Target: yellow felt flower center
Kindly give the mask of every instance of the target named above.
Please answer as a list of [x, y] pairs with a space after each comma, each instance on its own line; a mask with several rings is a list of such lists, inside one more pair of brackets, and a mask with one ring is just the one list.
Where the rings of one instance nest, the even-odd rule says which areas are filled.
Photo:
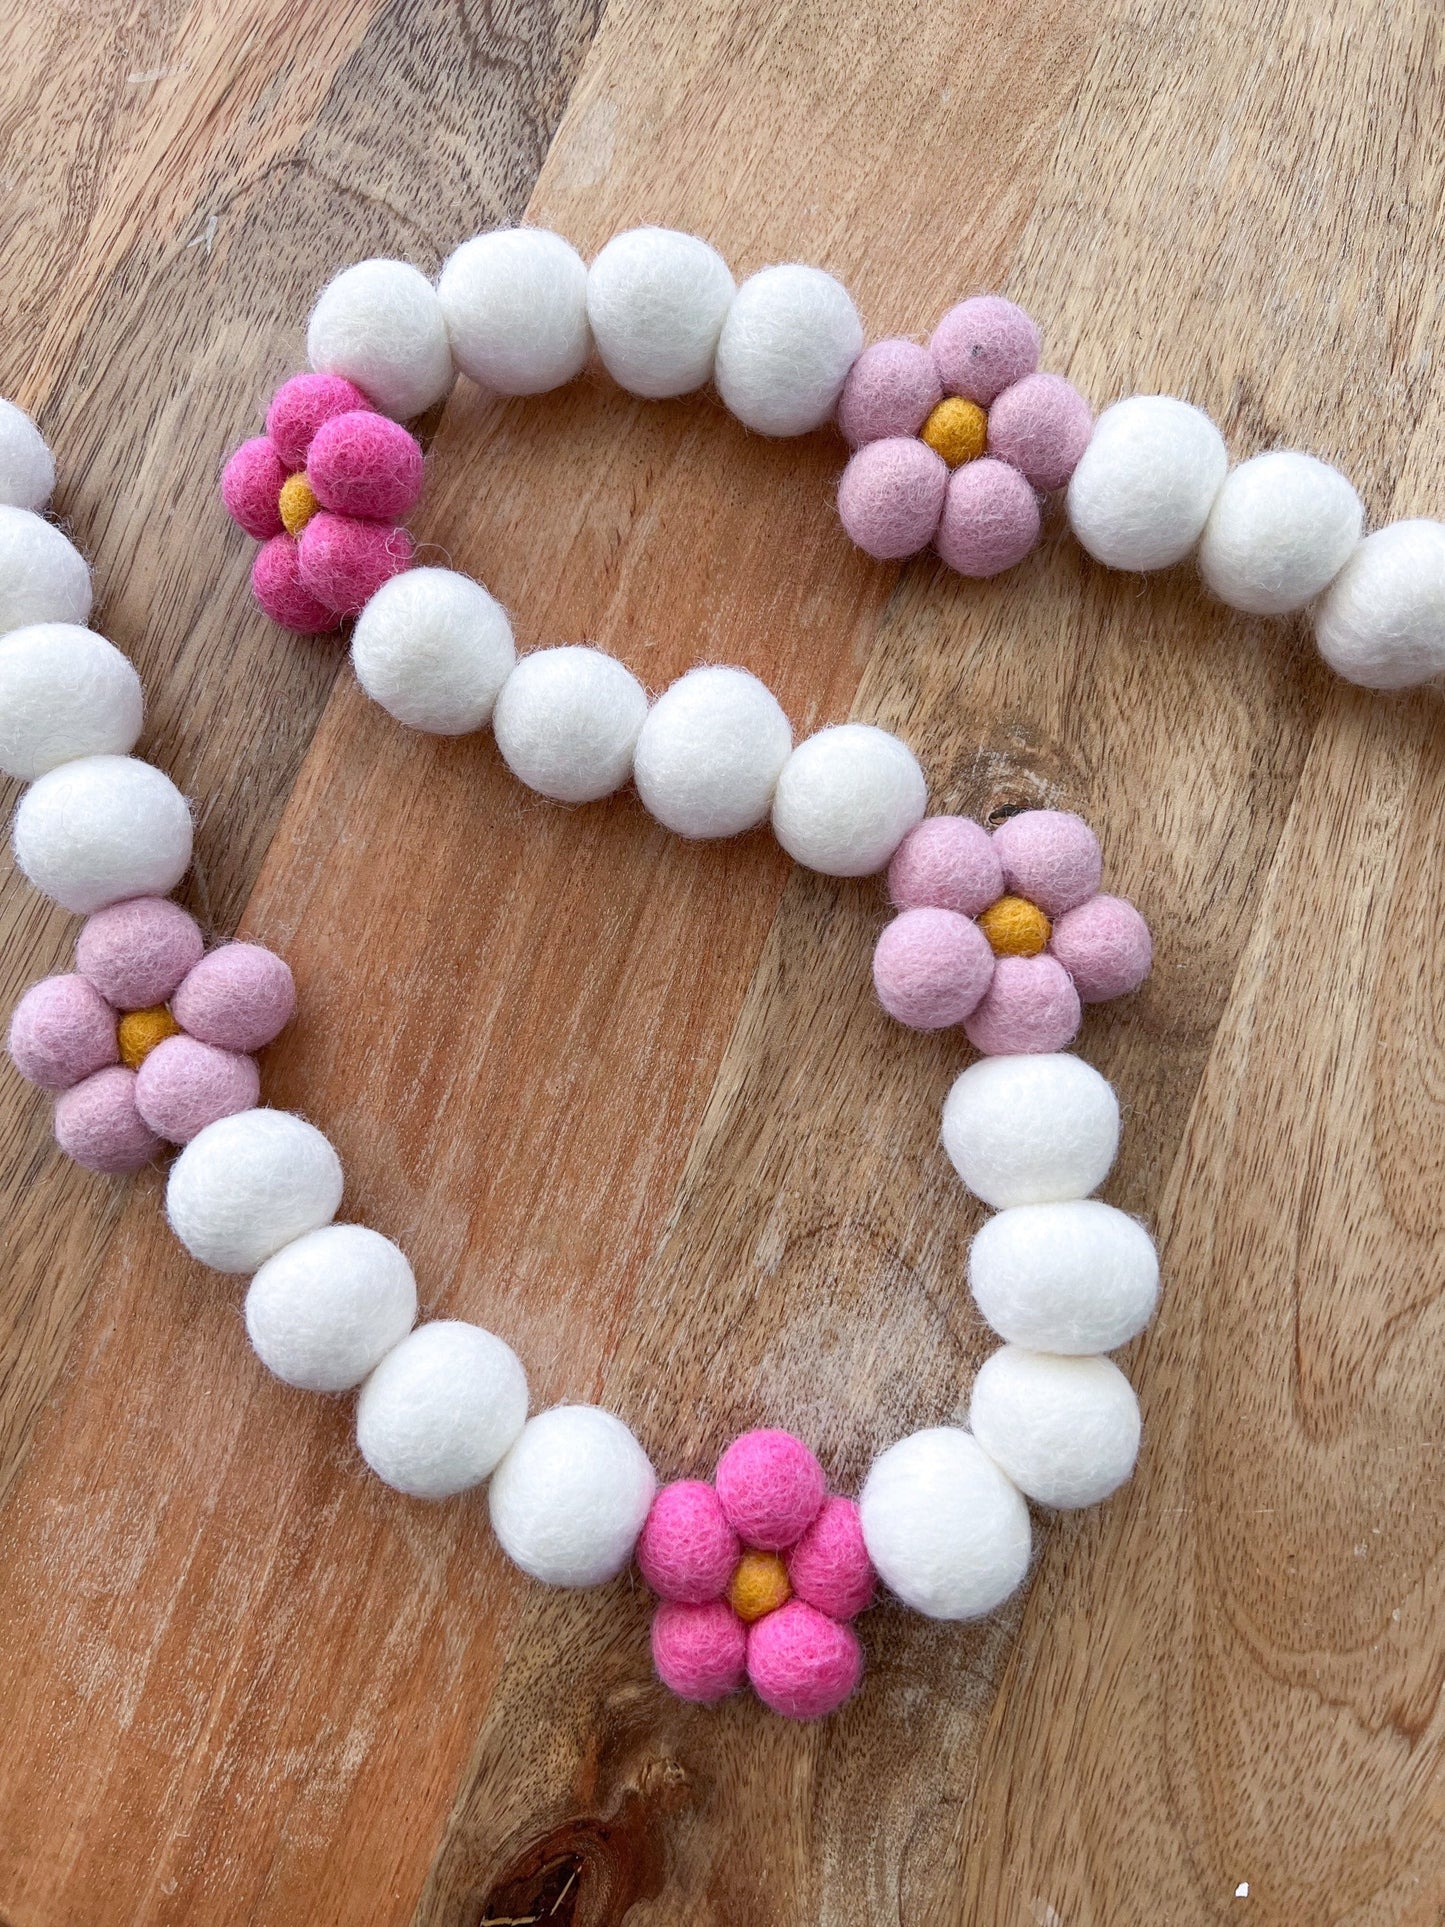
[[729, 1602], [737, 1616], [746, 1623], [752, 1623], [785, 1604], [792, 1595], [786, 1565], [778, 1553], [750, 1550], [744, 1552], [734, 1573], [729, 1590]]
[[299, 536], [320, 505], [304, 474], [297, 473], [290, 476], [280, 490], [278, 506], [284, 526], [292, 536]]
[[987, 418], [983, 409], [974, 402], [958, 397], [947, 397], [934, 407], [921, 430], [921, 439], [941, 457], [951, 469], [983, 456], [987, 443]]
[[1030, 901], [1017, 896], [1004, 895], [978, 917], [978, 925], [997, 956], [1031, 957], [1042, 952], [1052, 936], [1050, 921], [1043, 911]]
[[164, 1005], [126, 1013], [120, 1017], [117, 1029], [117, 1041], [124, 1066], [137, 1070], [153, 1048], [166, 1038], [180, 1033], [180, 1026]]

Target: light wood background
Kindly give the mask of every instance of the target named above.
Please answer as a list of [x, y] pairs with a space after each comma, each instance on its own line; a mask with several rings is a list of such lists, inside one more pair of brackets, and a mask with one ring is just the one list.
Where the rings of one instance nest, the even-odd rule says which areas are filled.
[[[865, 1620], [868, 1685], [835, 1722], [796, 1730], [746, 1700], [688, 1710], [650, 1681], [641, 1589], [553, 1596], [505, 1567], [474, 1497], [427, 1509], [359, 1475], [346, 1402], [309, 1399], [269, 1381], [245, 1347], [238, 1285], [193, 1266], [160, 1225], [161, 1173], [114, 1186], [66, 1167], [18, 1079], [0, 1084], [0, 1917], [7, 1927], [188, 1922], [944, 1927], [1445, 1922], [1445, 1277], [1445, 731], [1438, 692], [1381, 700], [1329, 679], [1301, 627], [1227, 617], [1182, 569], [1148, 583], [1105, 575], [1059, 535], [998, 585], [867, 564], [833, 525], [837, 444], [756, 441], [709, 403], [635, 404], [592, 378], [544, 402], [495, 407], [464, 383], [437, 421], [421, 537], [503, 596], [525, 645], [594, 637], [658, 686], [696, 660], [739, 661], [769, 678], [801, 730], [854, 713], [898, 728], [921, 750], [938, 808], [1063, 802], [1100, 826], [1110, 879], [1152, 918], [1159, 966], [1138, 999], [1090, 1017], [1081, 1047], [1119, 1086], [1127, 1135], [1109, 1196], [1157, 1224], [1167, 1272], [1161, 1317], [1125, 1360], [1145, 1406], [1146, 1453], [1127, 1492], [1086, 1517], [1041, 1519], [1027, 1595], [981, 1628], [938, 1627], [885, 1606]], [[1440, 259], [1445, 236], [1442, 16], [1431, 0], [1013, 0], [594, 4], [592, 0], [112, 0], [9, 8], [0, 76], [0, 389], [36, 409], [60, 460], [59, 509], [97, 566], [98, 624], [138, 660], [152, 701], [144, 748], [199, 800], [193, 908], [283, 948], [302, 985], [302, 1016], [265, 1065], [268, 1098], [314, 1116], [343, 1152], [350, 1211], [405, 1244], [429, 1310], [481, 1319], [518, 1346], [539, 1402], [596, 1397], [628, 1416], [667, 1475], [699, 1470], [748, 1423], [796, 1425], [848, 1486], [882, 1443], [957, 1412], [985, 1340], [962, 1280], [975, 1215], [936, 1148], [937, 1113], [961, 1047], [903, 1035], [872, 1007], [867, 966], [881, 891], [793, 874], [764, 835], [701, 850], [665, 837], [630, 798], [570, 813], [523, 795], [484, 738], [443, 745], [409, 736], [358, 696], [337, 645], [282, 636], [247, 599], [250, 552], [213, 499], [218, 465], [300, 354], [302, 318], [321, 279], [361, 254], [399, 251], [431, 269], [470, 231], [526, 213], [593, 249], [619, 226], [652, 219], [708, 234], [742, 273], [773, 259], [817, 260], [848, 280], [874, 333], [923, 331], [962, 292], [999, 285], [1041, 318], [1047, 362], [1101, 402], [1133, 389], [1182, 391], [1216, 415], [1238, 453], [1285, 443], [1345, 462], [1375, 519], [1445, 510]], [[74, 926], [3, 876], [4, 1001], [67, 958]]]

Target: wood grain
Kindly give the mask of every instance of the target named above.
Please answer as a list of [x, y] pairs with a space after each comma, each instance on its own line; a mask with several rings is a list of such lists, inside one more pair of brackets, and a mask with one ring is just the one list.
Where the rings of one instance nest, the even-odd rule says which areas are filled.
[[[1044, 1521], [1028, 1596], [983, 1628], [939, 1628], [886, 1607], [869, 1616], [866, 1693], [823, 1730], [792, 1730], [745, 1701], [699, 1714], [648, 1680], [645, 1599], [630, 1579], [592, 1595], [549, 1595], [505, 1569], [474, 1500], [421, 1509], [359, 1477], [346, 1406], [285, 1392], [248, 1362], [234, 1287], [183, 1261], [158, 1223], [159, 1179], [140, 1180], [95, 1268], [25, 1228], [11, 1294], [72, 1307], [25, 1356], [55, 1357], [95, 1277], [66, 1380], [0, 1527], [0, 1912], [17, 1927], [52, 1921], [906, 1923], [1340, 1922], [1360, 1927], [1445, 1919], [1440, 1309], [1445, 731], [1437, 693], [1381, 701], [1330, 681], [1300, 627], [1227, 619], [1182, 570], [1143, 585], [1092, 569], [1059, 534], [1002, 584], [965, 586], [922, 563], [898, 577], [848, 552], [832, 524], [833, 445], [759, 443], [705, 402], [642, 407], [593, 379], [539, 404], [489, 405], [463, 385], [440, 419], [421, 534], [512, 606], [523, 643], [595, 637], [658, 685], [696, 659], [738, 660], [768, 676], [801, 727], [850, 712], [899, 728], [920, 748], [941, 808], [1062, 800], [1101, 827], [1110, 876], [1154, 922], [1160, 965], [1131, 1006], [1091, 1016], [1083, 1046], [1125, 1098], [1125, 1150], [1108, 1195], [1158, 1223], [1168, 1278], [1162, 1317], [1127, 1361], [1146, 1408], [1146, 1458], [1127, 1493], [1086, 1518]], [[956, 1045], [903, 1037], [872, 1009], [866, 975], [880, 892], [791, 873], [763, 836], [702, 850], [663, 837], [630, 799], [566, 813], [519, 792], [486, 739], [439, 745], [400, 732], [341, 679], [303, 756], [320, 686], [239, 600], [244, 545], [166, 528], [159, 445], [140, 522], [99, 529], [134, 566], [107, 620], [131, 646], [150, 607], [217, 611], [212, 649], [151, 643], [164, 753], [217, 808], [205, 825], [235, 907], [264, 848], [244, 926], [286, 949], [303, 988], [303, 1016], [266, 1065], [270, 1101], [306, 1108], [342, 1149], [351, 1211], [407, 1245], [429, 1309], [484, 1319], [520, 1348], [538, 1401], [598, 1397], [629, 1416], [667, 1473], [701, 1470], [734, 1429], [771, 1418], [806, 1431], [844, 1484], [893, 1436], [956, 1412], [985, 1343], [961, 1280], [973, 1216], [935, 1147]], [[877, 332], [920, 329], [963, 288], [1002, 284], [1044, 319], [1049, 360], [1098, 397], [1163, 386], [1209, 407], [1240, 451], [1286, 441], [1346, 460], [1376, 519], [1441, 505], [1442, 376], [1429, 353], [1445, 207], [1430, 105], [1440, 98], [1440, 24], [1432, 8], [1116, 0], [1092, 9], [706, 5], [614, 5], [593, 45], [527, 210], [588, 247], [643, 218], [700, 229], [741, 269], [797, 255], [844, 274]], [[509, 27], [383, 8], [332, 59], [349, 133], [308, 245], [330, 264], [390, 241], [429, 265], [480, 217], [464, 204], [463, 51]], [[146, 467], [143, 410], [185, 425], [192, 499], [244, 410], [227, 376], [174, 403], [194, 356], [228, 369], [255, 311], [265, 337], [250, 396], [295, 352], [269, 260], [278, 217], [257, 205], [245, 273], [211, 315], [168, 334], [174, 283], [135, 284], [132, 357], [90, 459]], [[148, 128], [116, 187], [175, 146], [197, 175], [254, 155], [191, 103], [171, 136]], [[524, 35], [529, 73], [563, 74], [581, 31]], [[546, 124], [501, 54], [497, 128]], [[238, 776], [204, 724], [263, 714]], [[75, 267], [37, 237], [35, 269], [91, 318]], [[222, 16], [211, 61], [265, 90]], [[379, 170], [377, 228], [352, 232], [364, 169]], [[39, 1125], [18, 1098], [10, 1112], [40, 1171]]]

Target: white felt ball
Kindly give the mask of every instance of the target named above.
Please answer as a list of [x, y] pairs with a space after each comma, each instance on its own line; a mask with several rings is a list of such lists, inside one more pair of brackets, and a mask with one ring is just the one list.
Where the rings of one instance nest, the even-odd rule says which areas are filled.
[[83, 627], [65, 623], [41, 623], [20, 628], [0, 637], [0, 770], [29, 782], [65, 762], [93, 754], [125, 754], [135, 745], [143, 719], [143, 694], [140, 680], [129, 660], [107, 640]]
[[873, 725], [845, 724], [825, 728], [804, 741], [791, 753], [778, 778], [772, 809], [772, 826], [780, 844], [801, 865], [824, 874], [849, 877], [873, 874], [885, 867], [905, 835], [922, 820], [927, 802], [926, 782], [915, 756], [899, 738]]
[[726, 262], [711, 246], [693, 235], [647, 226], [619, 234], [604, 247], [588, 271], [586, 305], [592, 335], [606, 369], [624, 390], [649, 398], [675, 397], [699, 388], [710, 379], [719, 335], [736, 289]]
[[1131, 1474], [1137, 1457], [1141, 1428], [1138, 1402], [1128, 1379], [1110, 1360], [1100, 1357], [1063, 1357], [1005, 1345], [984, 1362], [975, 1379], [969, 1413], [970, 1426], [980, 1445], [1020, 1489], [1039, 1504], [1072, 1509], [1097, 1503], [1118, 1488]]
[[491, 716], [497, 695], [517, 659], [507, 612], [480, 584], [455, 571], [430, 567], [412, 569], [392, 578], [371, 596], [356, 623], [352, 640], [352, 660], [358, 679], [368, 694], [402, 724], [431, 733], [454, 735], [476, 730]]
[[252, 1345], [267, 1368], [288, 1384], [309, 1390], [334, 1393], [357, 1385], [410, 1330], [417, 1314], [417, 1294], [411, 1266], [398, 1247], [378, 1232], [355, 1224], [328, 1224], [294, 1239], [269, 1258], [252, 1278], [245, 1302], [245, 1320]]
[[463, 243], [446, 262], [437, 289], [456, 366], [486, 388], [504, 395], [533, 395], [560, 387], [580, 373], [591, 349], [587, 313], [587, 270], [578, 252], [558, 234], [535, 228], [508, 228], [482, 234]]
[[1041, 1351], [1078, 1355], [1109, 1351], [1129, 1341], [1148, 1324], [1158, 1297], [1159, 1268], [1154, 1242], [1137, 1220], [1099, 1200], [1083, 1200], [1025, 1205], [1002, 1211], [985, 1222], [973, 1240], [968, 1262], [969, 1283], [983, 1318], [1006, 1341]]
[[29, 624], [54, 623], [84, 625], [90, 612], [92, 597], [90, 571], [82, 555], [59, 529], [39, 515], [18, 507], [0, 505], [0, 634]]
[[792, 264], [765, 268], [745, 281], [737, 292], [723, 324], [716, 351], [715, 378], [720, 396], [731, 412], [747, 426], [766, 435], [793, 436], [815, 429], [830, 418], [851, 366], [863, 348], [863, 329], [849, 292], [833, 277], [814, 267]]
[[664, 827], [690, 838], [729, 837], [752, 828], [767, 818], [779, 776], [792, 748], [792, 728], [776, 699], [761, 681], [741, 669], [706, 665], [688, 672], [665, 691], [648, 713], [635, 747], [633, 773], [641, 801]]
[[1415, 686], [1445, 672], [1445, 523], [1413, 518], [1389, 525], [1365, 537], [1337, 576], [1315, 615], [1316, 642], [1325, 661], [1342, 677], [1364, 686], [1385, 691]]
[[192, 827], [188, 803], [168, 777], [147, 763], [124, 756], [98, 755], [63, 763], [38, 779], [22, 796], [13, 821], [13, 845], [17, 863], [33, 886], [72, 912], [84, 915], [132, 896], [166, 896], [183, 877], [191, 857]]
[[1173, 396], [1135, 394], [1102, 411], [1068, 486], [1067, 511], [1075, 535], [1090, 555], [1107, 566], [1130, 572], [1164, 568], [1183, 559], [1197, 543], [1228, 469], [1228, 455], [1220, 432], [1204, 412]]
[[987, 1057], [965, 1069], [950, 1089], [943, 1110], [941, 1141], [968, 1190], [995, 1209], [1084, 1198], [1102, 1182], [1112, 1165], [1119, 1141], [1119, 1106], [1111, 1086], [1094, 1068], [1070, 1053]]
[[533, 652], [520, 660], [503, 685], [492, 716], [495, 738], [505, 762], [522, 783], [552, 799], [575, 804], [598, 799], [622, 787], [631, 772], [634, 749], [647, 713], [647, 695], [641, 684], [620, 662], [589, 646], [570, 645]]
[[965, 1429], [943, 1425], [909, 1435], [881, 1454], [871, 1467], [858, 1502], [867, 1551], [884, 1583], [906, 1604], [929, 1617], [951, 1620], [973, 1619], [992, 1611], [1018, 1587], [1027, 1571], [1031, 1550], [1031, 1529], [1027, 1508], [1017, 1489]]
[[1252, 615], [1283, 614], [1302, 608], [1333, 581], [1358, 544], [1363, 529], [1364, 509], [1352, 485], [1338, 470], [1307, 454], [1274, 450], [1245, 461], [1230, 472], [1216, 498], [1199, 546], [1199, 568], [1206, 586], [1230, 607]]
[[53, 489], [55, 477], [53, 458], [31, 417], [10, 400], [0, 398], [0, 503], [31, 511], [43, 510]]
[[369, 258], [343, 270], [322, 290], [308, 322], [307, 349], [312, 368], [351, 379], [380, 410], [402, 421], [420, 414], [446, 394], [454, 378], [447, 332], [436, 290], [418, 268], [396, 260]]
[[421, 1325], [384, 1356], [363, 1385], [357, 1408], [357, 1443], [370, 1468], [389, 1485], [412, 1496], [439, 1500], [477, 1485], [488, 1476], [521, 1433], [526, 1419], [528, 1391], [524, 1369], [513, 1351], [499, 1338], [475, 1324], [445, 1319]]
[[561, 1406], [533, 1417], [497, 1468], [489, 1488], [490, 1518], [504, 1553], [528, 1575], [546, 1584], [581, 1587], [605, 1583], [626, 1567], [657, 1490], [653, 1468], [639, 1443], [621, 1420], [595, 1406]]
[[214, 1270], [231, 1273], [252, 1273], [286, 1244], [331, 1222], [342, 1198], [343, 1178], [338, 1154], [319, 1130], [296, 1115], [267, 1108], [257, 1108], [224, 1117], [207, 1126], [184, 1147], [172, 1166], [167, 1184], [166, 1211], [172, 1230], [191, 1255]]

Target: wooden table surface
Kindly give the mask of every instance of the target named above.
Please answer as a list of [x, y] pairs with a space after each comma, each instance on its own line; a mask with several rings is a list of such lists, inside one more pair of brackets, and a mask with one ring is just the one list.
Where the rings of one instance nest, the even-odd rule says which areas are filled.
[[[899, 729], [921, 752], [937, 808], [1080, 807], [1101, 830], [1110, 880], [1151, 917], [1159, 961], [1144, 993], [1088, 1019], [1081, 1047], [1122, 1093], [1125, 1149], [1107, 1195], [1157, 1225], [1166, 1273], [1161, 1316], [1125, 1358], [1146, 1414], [1141, 1470], [1123, 1495], [1082, 1517], [1042, 1517], [1026, 1595], [981, 1627], [938, 1626], [885, 1605], [864, 1621], [868, 1683], [840, 1718], [799, 1730], [745, 1699], [688, 1709], [650, 1680], [642, 1588], [552, 1595], [504, 1565], [475, 1496], [427, 1508], [358, 1475], [348, 1407], [270, 1381], [245, 1346], [238, 1284], [191, 1264], [161, 1225], [162, 1173], [111, 1184], [63, 1163], [33, 1093], [0, 1081], [0, 1918], [7, 1927], [332, 1923], [1125, 1927], [1220, 1921], [1422, 1927], [1445, 1920], [1445, 1279], [1445, 730], [1438, 691], [1381, 699], [1330, 679], [1300, 623], [1247, 622], [1210, 605], [1186, 567], [1143, 582], [1094, 569], [1057, 527], [1028, 563], [993, 585], [866, 562], [835, 529], [836, 442], [751, 439], [712, 402], [638, 404], [592, 377], [542, 402], [495, 406], [464, 382], [437, 419], [419, 535], [504, 598], [524, 645], [595, 638], [657, 687], [699, 659], [742, 662], [775, 686], [800, 731], [853, 714]], [[619, 227], [652, 220], [707, 234], [739, 270], [800, 257], [841, 274], [875, 334], [922, 331], [963, 292], [1000, 286], [1040, 317], [1047, 358], [1100, 404], [1132, 390], [1182, 392], [1215, 414], [1237, 454], [1292, 444], [1344, 462], [1375, 521], [1445, 511], [1443, 42], [1436, 0], [1012, 0], [589, 4], [589, 0], [39, 1], [5, 19], [0, 389], [38, 412], [62, 474], [57, 505], [97, 569], [97, 623], [138, 661], [152, 704], [142, 748], [198, 800], [194, 910], [282, 948], [301, 984], [302, 1014], [264, 1066], [269, 1101], [305, 1109], [341, 1149], [351, 1213], [396, 1237], [415, 1260], [426, 1310], [480, 1319], [517, 1345], [540, 1403], [597, 1398], [628, 1416], [666, 1475], [700, 1471], [747, 1424], [794, 1425], [848, 1486], [883, 1443], [956, 1413], [987, 1341], [963, 1282], [974, 1211], [936, 1148], [938, 1110], [962, 1047], [899, 1032], [872, 1005], [867, 967], [882, 891], [793, 872], [764, 835], [702, 849], [668, 838], [629, 797], [570, 813], [521, 792], [489, 741], [415, 738], [359, 696], [337, 643], [281, 635], [248, 600], [250, 548], [218, 511], [215, 473], [299, 354], [314, 289], [352, 258], [398, 252], [431, 271], [467, 233], [525, 214], [592, 250]], [[0, 887], [5, 999], [67, 958], [75, 928], [5, 871]]]

